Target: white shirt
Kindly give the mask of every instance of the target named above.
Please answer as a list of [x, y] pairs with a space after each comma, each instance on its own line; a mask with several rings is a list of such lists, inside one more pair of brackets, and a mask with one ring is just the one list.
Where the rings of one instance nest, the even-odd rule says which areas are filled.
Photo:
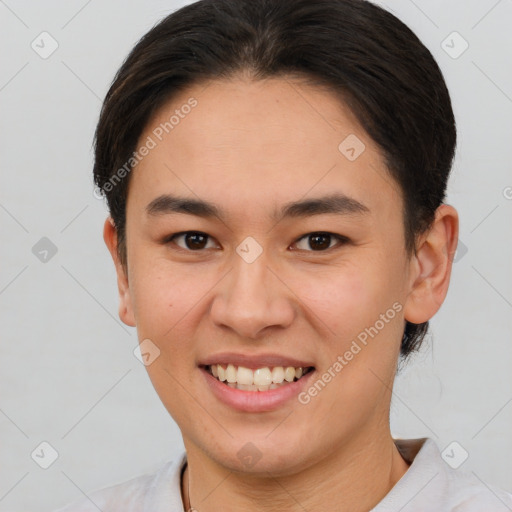
[[[474, 473], [452, 468], [444, 461], [435, 442], [429, 438], [419, 439], [395, 439], [394, 441], [401, 454], [411, 465], [403, 476], [371, 512], [512, 512], [512, 494], [481, 481]], [[181, 471], [186, 462], [186, 452], [167, 464], [153, 474], [143, 475], [120, 484], [91, 493], [89, 497], [60, 509], [56, 512], [142, 512], [184, 512], [181, 496]]]

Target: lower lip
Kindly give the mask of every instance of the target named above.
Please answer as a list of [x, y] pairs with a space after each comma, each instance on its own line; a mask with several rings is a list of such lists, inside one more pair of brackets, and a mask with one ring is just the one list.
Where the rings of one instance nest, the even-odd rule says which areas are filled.
[[200, 369], [213, 393], [220, 401], [236, 410], [244, 412], [265, 412], [275, 410], [282, 406], [288, 401], [296, 397], [306, 386], [311, 377], [315, 372], [314, 370], [309, 372], [298, 380], [267, 391], [246, 391], [233, 388], [220, 381], [211, 374], [204, 368]]

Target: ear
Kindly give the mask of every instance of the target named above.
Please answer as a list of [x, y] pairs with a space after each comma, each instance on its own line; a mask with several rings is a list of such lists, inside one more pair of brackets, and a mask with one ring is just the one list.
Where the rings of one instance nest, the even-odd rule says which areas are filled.
[[439, 309], [447, 294], [451, 273], [453, 259], [457, 248], [459, 224], [457, 211], [450, 205], [443, 204], [436, 211], [435, 219], [432, 226], [427, 233], [421, 236], [417, 245], [416, 254], [411, 257], [411, 282], [409, 292], [404, 309], [404, 318], [410, 322], [417, 324], [426, 322], [431, 319]]
[[119, 306], [119, 317], [125, 324], [134, 327], [136, 326], [131, 299], [127, 273], [127, 269], [123, 266], [119, 257], [117, 248], [118, 242], [117, 232], [113, 220], [110, 216], [105, 222], [104, 226], [103, 237], [114, 262], [117, 275], [117, 279], [120, 303]]

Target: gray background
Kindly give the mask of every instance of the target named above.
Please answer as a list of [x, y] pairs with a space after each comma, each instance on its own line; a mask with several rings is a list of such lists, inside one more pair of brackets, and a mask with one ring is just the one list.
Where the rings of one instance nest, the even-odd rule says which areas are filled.
[[[91, 142], [102, 99], [118, 67], [135, 42], [158, 20], [184, 3], [168, 1], [75, 0], [46, 2], [0, 0], [1, 61], [0, 76], [1, 127], [0, 252], [0, 307], [2, 324], [0, 418], [3, 460], [0, 469], [0, 510], [49, 511], [94, 489], [152, 470], [182, 449], [179, 431], [154, 392], [143, 365], [132, 354], [137, 342], [135, 330], [121, 324], [117, 315], [117, 291], [113, 266], [102, 239], [102, 224], [107, 212], [103, 202], [93, 197]], [[512, 207], [512, 61], [512, 0], [388, 1], [391, 10], [418, 35], [440, 64], [451, 92], [458, 125], [459, 145], [447, 200], [460, 211], [462, 248], [457, 254], [450, 291], [444, 306], [432, 322], [432, 335], [424, 349], [398, 377], [392, 405], [392, 432], [395, 437], [432, 437], [442, 450], [455, 440], [455, 458], [470, 453], [462, 467], [487, 482], [512, 490], [512, 346], [511, 226]], [[40, 41], [44, 30], [59, 44], [57, 50], [45, 60], [31, 48], [32, 41], [49, 51], [51, 39]], [[51, 451], [40, 442], [48, 442], [59, 454], [48, 470], [38, 465], [51, 462]], [[451, 32], [457, 31], [470, 47], [460, 55], [464, 42]], [[40, 238], [47, 237], [58, 251], [45, 253], [49, 242]]]

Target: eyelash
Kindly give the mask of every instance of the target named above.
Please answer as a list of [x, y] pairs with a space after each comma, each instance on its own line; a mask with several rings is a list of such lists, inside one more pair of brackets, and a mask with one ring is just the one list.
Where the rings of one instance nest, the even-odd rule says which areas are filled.
[[[317, 232], [310, 232], [298, 238], [293, 244], [295, 244], [302, 240], [314, 235], [330, 237], [337, 240], [338, 244], [323, 250], [317, 250], [319, 251], [312, 250], [298, 249], [306, 252], [317, 253], [325, 253], [342, 246], [351, 241], [347, 237], [329, 232], [319, 231]], [[166, 244], [172, 242], [176, 245], [174, 241], [177, 238], [188, 235], [199, 235], [207, 237], [207, 242], [213, 238], [204, 232], [196, 231], [183, 231], [171, 235], [165, 238], [163, 242]], [[194, 250], [182, 247], [178, 245], [177, 247], [184, 252], [195, 253], [204, 252], [205, 249], [200, 249]]]

